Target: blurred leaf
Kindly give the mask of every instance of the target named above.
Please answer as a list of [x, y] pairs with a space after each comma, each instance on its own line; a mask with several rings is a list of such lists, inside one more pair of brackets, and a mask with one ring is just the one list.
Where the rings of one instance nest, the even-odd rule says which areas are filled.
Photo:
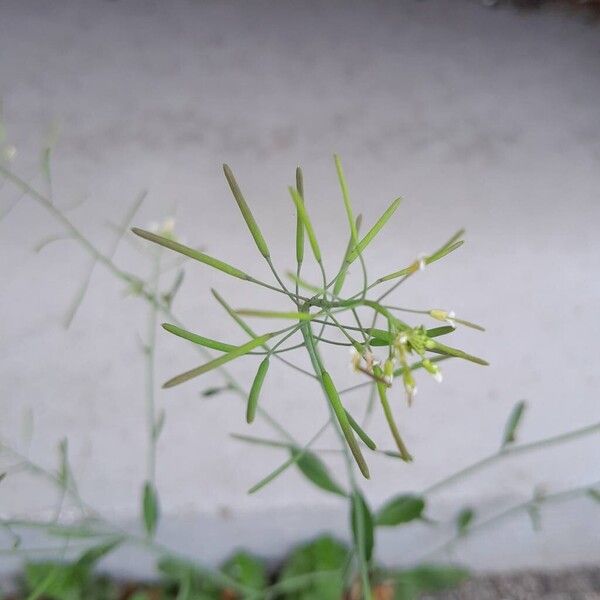
[[205, 389], [200, 393], [204, 397], [209, 397], [214, 396], [224, 391], [231, 389], [230, 386], [226, 385], [227, 386], [214, 387], [210, 387]]
[[153, 536], [156, 530], [159, 518], [159, 505], [156, 491], [152, 483], [148, 481], [144, 483], [142, 504], [143, 516], [143, 520], [146, 533], [150, 536]]
[[502, 448], [516, 441], [516, 435], [526, 409], [526, 404], [524, 401], [520, 401], [513, 408], [506, 424], [502, 442]]
[[107, 542], [95, 546], [86, 550], [76, 562], [74, 568], [90, 569], [95, 566], [98, 561], [109, 554], [124, 542], [124, 537], [118, 536]]
[[326, 491], [346, 497], [346, 493], [332, 477], [324, 463], [313, 453], [309, 451], [302, 452], [296, 448], [291, 448], [290, 451], [292, 458], [296, 459], [296, 463], [299, 469], [306, 478], [318, 487]]
[[262, 590], [267, 586], [268, 580], [266, 567], [263, 561], [248, 553], [244, 552], [238, 552], [226, 561], [222, 567], [222, 571], [236, 581], [245, 587], [257, 590]]
[[47, 562], [29, 563], [25, 565], [25, 585], [29, 600], [33, 600], [42, 597], [57, 600], [79, 600], [81, 588], [88, 584], [89, 572], [85, 569], [78, 569], [72, 564], [48, 561]]
[[176, 584], [178, 589], [177, 600], [213, 600], [220, 597], [221, 589], [215, 584], [207, 579], [193, 564], [178, 558], [168, 556], [161, 559], [158, 563], [158, 570], [166, 577], [167, 581]]
[[591, 488], [587, 490], [587, 495], [595, 501], [600, 503], [600, 491], [596, 489], [592, 488]]
[[362, 494], [356, 491], [352, 496], [350, 520], [353, 537], [355, 545], [362, 554], [367, 562], [370, 562], [373, 553], [374, 541], [374, 526], [372, 513]]
[[[344, 588], [344, 583], [341, 571], [345, 567], [348, 556], [348, 550], [346, 546], [328, 536], [323, 536], [314, 541], [295, 549], [285, 563], [281, 571], [278, 581], [278, 586], [284, 592], [283, 597], [287, 600], [339, 600], [342, 596]], [[312, 574], [321, 574], [317, 577], [311, 578], [303, 577]]]
[[475, 511], [468, 507], [461, 510], [458, 514], [456, 518], [456, 522], [457, 532], [460, 535], [465, 535], [469, 527], [475, 516]]
[[450, 566], [423, 565], [412, 569], [398, 572], [392, 575], [395, 587], [395, 600], [415, 600], [420, 597], [424, 593], [440, 591], [454, 588], [470, 577], [469, 571], [461, 568]]
[[425, 507], [425, 501], [422, 497], [410, 494], [406, 494], [397, 496], [386, 503], [376, 514], [376, 526], [394, 526], [412, 521], [421, 518]]

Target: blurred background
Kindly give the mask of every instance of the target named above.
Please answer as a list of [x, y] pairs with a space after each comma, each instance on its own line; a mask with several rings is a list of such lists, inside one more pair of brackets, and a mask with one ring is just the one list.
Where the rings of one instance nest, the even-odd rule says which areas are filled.
[[[462, 329], [454, 334], [457, 345], [489, 360], [491, 367], [446, 362], [443, 385], [419, 375], [419, 397], [409, 410], [400, 388], [391, 394], [414, 464], [371, 458], [372, 478], [362, 489], [375, 507], [394, 493], [417, 491], [498, 448], [506, 419], [517, 400], [529, 403], [519, 440], [526, 442], [596, 423], [600, 419], [598, 354], [600, 281], [600, 31], [591, 10], [576, 11], [558, 2], [527, 11], [512, 4], [468, 1], [67, 1], [0, 2], [0, 89], [5, 157], [14, 171], [48, 195], [101, 250], [109, 252], [117, 224], [142, 190], [148, 193], [133, 223], [144, 228], [174, 217], [176, 236], [259, 277], [269, 277], [227, 188], [220, 164], [231, 164], [282, 271], [294, 268], [295, 211], [286, 191], [298, 163], [304, 168], [306, 197], [330, 273], [339, 263], [347, 242], [347, 226], [332, 158], [336, 151], [343, 161], [355, 209], [369, 226], [398, 194], [405, 199], [395, 218], [365, 256], [373, 279], [410, 264], [419, 253], [435, 250], [459, 228], [467, 228], [465, 246], [411, 279], [393, 298], [397, 305], [420, 308], [443, 308], [486, 326], [486, 333]], [[67, 437], [72, 468], [82, 497], [124, 527], [137, 522], [147, 454], [144, 357], [140, 343], [147, 333], [148, 307], [97, 264], [83, 300], [67, 331], [64, 318], [90, 272], [90, 259], [70, 241], [58, 241], [36, 253], [36, 246], [62, 229], [48, 212], [6, 182], [0, 191], [0, 415], [1, 440], [51, 469], [58, 463], [57, 442]], [[158, 447], [156, 478], [163, 510], [159, 538], [214, 565], [238, 546], [274, 559], [299, 542], [326, 530], [346, 538], [347, 516], [336, 498], [309, 486], [297, 471], [290, 470], [257, 494], [247, 495], [248, 488], [287, 458], [285, 453], [232, 440], [230, 432], [275, 437], [264, 421], [246, 426], [244, 404], [228, 392], [204, 398], [201, 391], [224, 383], [215, 373], [180, 388], [156, 391], [156, 406], [167, 415]], [[430, 496], [431, 515], [444, 520], [468, 504], [484, 516], [532, 497], [593, 484], [599, 479], [600, 449], [598, 434], [508, 460]], [[462, 543], [450, 557], [480, 569], [576, 565], [600, 557], [599, 506], [584, 497], [544, 508], [542, 531], [534, 531], [524, 513]], [[209, 294], [214, 286], [233, 306], [285, 308], [285, 303], [252, 286], [191, 263], [173, 308], [189, 328], [210, 337], [242, 344], [246, 338]], [[265, 383], [262, 404], [300, 440], [308, 441], [328, 414], [315, 382], [277, 364]], [[41, 519], [54, 511], [56, 499], [38, 479], [23, 474], [1, 484], [0, 512]], [[421, 523], [380, 535], [378, 557], [386, 563], [417, 562], [440, 544], [440, 532]], [[184, 343], [158, 330], [156, 384], [199, 363], [197, 354]], [[138, 241], [128, 234], [116, 251], [115, 262], [126, 271], [149, 277], [151, 268]], [[361, 382], [344, 349], [325, 354], [333, 376], [345, 385]], [[149, 573], [150, 560], [133, 554], [112, 564], [127, 573]], [[248, 358], [230, 368], [241, 382], [251, 382], [258, 363]], [[367, 403], [366, 391], [346, 396], [349, 410], [360, 413]], [[385, 421], [377, 409], [370, 429], [374, 437], [387, 440]], [[342, 460], [327, 456], [331, 472], [343, 472]], [[360, 282], [358, 267], [350, 275], [348, 289]], [[0, 564], [7, 571], [17, 563], [3, 555]], [[167, 288], [177, 272], [171, 269], [162, 280]], [[331, 447], [336, 439], [324, 436], [319, 447]]]

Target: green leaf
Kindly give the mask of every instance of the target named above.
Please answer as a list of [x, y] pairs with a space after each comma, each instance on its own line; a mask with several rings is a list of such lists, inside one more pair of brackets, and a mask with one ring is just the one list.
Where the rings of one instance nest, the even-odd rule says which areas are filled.
[[[301, 217], [297, 210], [296, 229], [296, 258], [298, 266], [302, 264], [304, 255], [304, 225]], [[301, 168], [297, 166], [296, 173], [296, 187], [300, 200], [304, 205], [304, 193], [303, 174]]]
[[346, 493], [332, 477], [324, 463], [319, 459], [317, 455], [309, 451], [302, 452], [299, 448], [290, 448], [291, 457], [296, 459], [297, 466], [304, 476], [316, 486], [326, 491], [346, 497]]
[[186, 246], [171, 239], [135, 227], [130, 230], [138, 236], [198, 261], [211, 267], [237, 278], [248, 281], [253, 281], [253, 278], [244, 272], [226, 263], [199, 251]]
[[267, 259], [271, 256], [268, 247], [256, 222], [248, 205], [245, 200], [232, 172], [229, 166], [225, 164], [223, 166], [224, 173], [236, 201], [244, 219], [260, 253]]
[[263, 344], [275, 334], [270, 333], [261, 336], [243, 345], [236, 347], [234, 350], [196, 368], [181, 374], [171, 379], [164, 384], [162, 388], [168, 388], [173, 387], [221, 366], [228, 362], [244, 355], [251, 351], [258, 346]]
[[471, 574], [466, 570], [458, 567], [450, 566], [422, 565], [413, 569], [398, 572], [393, 575], [396, 595], [395, 596], [396, 600], [416, 600], [421, 597], [424, 593], [440, 591], [454, 588], [469, 578]]
[[475, 512], [471, 507], [466, 507], [459, 512], [456, 518], [456, 522], [457, 532], [461, 536], [466, 534], [472, 522], [475, 517]]
[[156, 530], [160, 513], [157, 493], [152, 483], [147, 480], [144, 485], [142, 503], [143, 521], [146, 533], [150, 536], [153, 536]]
[[249, 394], [247, 408], [246, 417], [247, 423], [253, 423], [255, 416], [261, 389], [269, 367], [269, 358], [268, 356], [260, 363]]
[[168, 332], [199, 345], [216, 350], [224, 352], [230, 352], [237, 348], [235, 345], [224, 343], [192, 333], [184, 329], [168, 323], [163, 323], [162, 326]]
[[502, 448], [516, 441], [516, 435], [526, 409], [526, 405], [525, 401], [519, 401], [513, 408], [510, 414], [507, 422], [505, 428], [502, 441]]
[[328, 398], [340, 425], [340, 427], [363, 476], [368, 479], [370, 475], [368, 467], [355, 437], [346, 412], [342, 404], [337, 390], [329, 374], [325, 371], [322, 371], [321, 378], [324, 390]]
[[364, 558], [367, 562], [371, 561], [374, 545], [374, 525], [372, 513], [366, 501], [360, 492], [355, 491], [352, 496], [350, 520], [354, 543], [357, 550]]
[[298, 191], [290, 187], [289, 191], [296, 208], [299, 219], [302, 221], [305, 230], [309, 238], [309, 242], [315, 259], [318, 263], [322, 263], [321, 253], [312, 224], [309, 217], [302, 199]]
[[386, 503], [378, 512], [375, 518], [377, 526], [394, 526], [422, 518], [423, 512], [425, 508], [425, 500], [423, 497], [410, 494], [403, 494], [395, 497]]
[[265, 588], [268, 582], [267, 570], [263, 561], [252, 555], [246, 552], [237, 552], [224, 563], [221, 569], [224, 573], [245, 587], [256, 590], [261, 590]]
[[227, 386], [214, 387], [210, 387], [205, 389], [200, 393], [204, 397], [211, 397], [217, 395], [222, 392], [231, 389], [229, 385], [225, 385]]
[[361, 254], [368, 245], [385, 225], [397, 209], [402, 199], [397, 197], [391, 204], [375, 224], [360, 241], [348, 255], [346, 259], [346, 264], [349, 265]]
[[592, 499], [599, 503], [600, 503], [600, 491], [596, 489], [592, 488], [591, 488], [587, 490], [587, 495]]
[[281, 571], [277, 585], [279, 591], [283, 592], [283, 599], [288, 600], [338, 600], [342, 597], [344, 590], [344, 579], [341, 571], [345, 567], [348, 556], [348, 547], [328, 536], [322, 536], [314, 541], [296, 548], [286, 561]]
[[95, 566], [98, 561], [108, 555], [124, 542], [125, 537], [117, 536], [109, 541], [92, 547], [86, 550], [75, 563], [75, 568], [81, 568], [90, 569]]
[[80, 593], [89, 580], [89, 571], [76, 569], [73, 564], [51, 561], [31, 563], [25, 564], [25, 582], [28, 594], [27, 600], [35, 600], [41, 598], [50, 598], [58, 600], [76, 600], [80, 597]]

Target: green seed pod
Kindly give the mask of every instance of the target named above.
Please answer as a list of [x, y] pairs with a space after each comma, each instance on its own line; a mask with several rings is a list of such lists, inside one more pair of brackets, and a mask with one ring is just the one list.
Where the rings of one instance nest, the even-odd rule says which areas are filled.
[[[411, 462], [413, 459], [402, 439], [394, 419], [387, 397], [386, 386], [382, 383], [378, 381], [377, 384], [377, 389], [384, 413], [387, 422], [391, 433], [399, 452], [401, 459], [407, 462]], [[373, 373], [379, 377], [383, 377], [383, 373], [380, 367], [376, 366]]]
[[322, 373], [322, 381], [324, 389], [333, 409], [349, 447], [356, 461], [363, 476], [368, 479], [370, 476], [368, 467], [357, 442], [336, 388], [329, 374], [325, 370]]
[[189, 247], [168, 238], [134, 227], [130, 230], [138, 236], [198, 261], [230, 275], [244, 280], [251, 281], [252, 279], [249, 275], [238, 269], [222, 261]]
[[247, 408], [246, 417], [247, 423], [252, 423], [255, 417], [257, 407], [261, 389], [269, 367], [269, 357], [267, 357], [260, 363], [249, 394]]
[[225, 164], [223, 166], [224, 173], [234, 197], [251, 234], [261, 254], [266, 258], [270, 258], [270, 253], [268, 247], [256, 222], [248, 205], [245, 200], [241, 191], [229, 166]]
[[[298, 266], [302, 264], [304, 255], [304, 225], [298, 211], [296, 225], [296, 257]], [[303, 174], [301, 168], [297, 166], [296, 173], [296, 188], [302, 203], [304, 203], [304, 197]]]

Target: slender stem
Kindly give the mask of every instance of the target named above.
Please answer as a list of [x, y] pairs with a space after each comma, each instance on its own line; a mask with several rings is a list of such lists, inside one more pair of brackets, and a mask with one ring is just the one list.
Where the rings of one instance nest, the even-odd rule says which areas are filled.
[[[147, 341], [145, 349], [146, 365], [146, 412], [148, 443], [147, 472], [148, 481], [155, 485], [156, 457], [157, 434], [156, 427], [155, 394], [155, 371], [156, 339], [158, 308], [156, 304], [150, 304], [148, 319]], [[158, 293], [160, 277], [160, 270], [162, 253], [159, 247], [156, 252], [153, 263], [152, 272], [150, 278], [150, 286], [151, 292], [155, 298]]]
[[[89, 524], [93, 530], [102, 527], [98, 532], [101, 537], [111, 536], [118, 537], [129, 543], [142, 546], [160, 555], [176, 557], [187, 561], [206, 576], [241, 593], [252, 595], [246, 597], [252, 597], [254, 591], [242, 585], [224, 573], [204, 567], [193, 558], [185, 556], [172, 550], [166, 546], [149, 537], [132, 534], [121, 528], [112, 524], [97, 511], [83, 500], [75, 488], [69, 487], [66, 491], [77, 503], [86, 508], [89, 516], [84, 522]], [[30, 471], [42, 476], [55, 486], [62, 487], [58, 477], [40, 465], [23, 456], [8, 446], [2, 443], [2, 448], [18, 458], [28, 467]], [[67, 534], [72, 526], [53, 522], [17, 521], [5, 520], [8, 524], [12, 524], [16, 527], [24, 527], [45, 530], [49, 532], [62, 530]], [[32, 549], [36, 552], [51, 552], [56, 551], [56, 547]], [[21, 549], [22, 554], [28, 553], [27, 549]], [[14, 553], [13, 549], [6, 553]], [[0, 554], [5, 553], [1, 549]]]
[[[575, 498], [584, 495], [591, 489], [599, 485], [600, 481], [596, 481], [590, 484], [569, 489], [559, 492], [538, 497], [516, 504], [470, 526], [468, 530], [469, 536], [486, 529], [505, 519], [542, 504], [560, 502]], [[457, 533], [441, 545], [428, 552], [422, 559], [426, 559], [438, 554], [449, 550], [459, 541], [467, 537], [463, 534]]]
[[481, 459], [432, 484], [423, 490], [423, 494], [428, 494], [432, 493], [480, 470], [506, 457], [519, 455], [543, 448], [568, 442], [600, 431], [600, 421], [593, 424], [554, 436], [549, 437], [533, 442], [502, 448], [496, 452]]
[[272, 262], [271, 258], [266, 258], [269, 267], [280, 286], [282, 291], [298, 306], [299, 304], [298, 294], [292, 294], [285, 285], [275, 268]]
[[[342, 449], [348, 478], [352, 491], [350, 502], [359, 494], [359, 489], [355, 478], [353, 462], [344, 436], [330, 402], [327, 402], [330, 413], [330, 419], [333, 423], [339, 441]], [[316, 347], [310, 322], [303, 322], [302, 332], [306, 343], [307, 351], [316, 374], [324, 389], [323, 376], [324, 367]], [[364, 545], [361, 540], [364, 539], [364, 531], [359, 526], [356, 554], [359, 560], [359, 568], [363, 584], [365, 600], [372, 600], [372, 595], [369, 581], [368, 566], [364, 552]], [[363, 518], [360, 523], [364, 523]]]
[[[170, 321], [179, 326], [184, 326], [175, 316], [169, 306], [155, 295], [151, 293], [143, 286], [143, 282], [137, 277], [118, 268], [112, 260], [97, 249], [60, 209], [47, 198], [9, 170], [0, 164], [0, 173], [23, 193], [39, 203], [43, 207], [58, 221], [62, 224], [69, 234], [94, 258], [103, 265], [117, 278], [139, 288], [139, 295], [147, 301], [158, 308]], [[218, 369], [227, 383], [229, 388], [246, 402], [247, 398], [247, 393], [225, 367]], [[271, 427], [288, 439], [293, 439], [285, 428], [266, 411], [259, 406], [257, 412]], [[198, 351], [207, 358], [213, 357], [205, 348], [198, 347]], [[264, 286], [283, 293], [280, 289], [265, 283]]]

